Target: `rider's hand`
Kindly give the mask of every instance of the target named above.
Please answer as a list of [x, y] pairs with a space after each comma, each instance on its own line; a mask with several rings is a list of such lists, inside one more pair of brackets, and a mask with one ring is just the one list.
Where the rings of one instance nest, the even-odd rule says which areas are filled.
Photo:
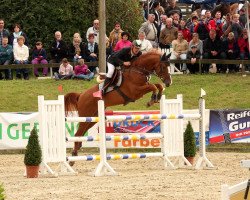
[[131, 64], [129, 61], [128, 62], [124, 62], [123, 65], [126, 66], [130, 66]]

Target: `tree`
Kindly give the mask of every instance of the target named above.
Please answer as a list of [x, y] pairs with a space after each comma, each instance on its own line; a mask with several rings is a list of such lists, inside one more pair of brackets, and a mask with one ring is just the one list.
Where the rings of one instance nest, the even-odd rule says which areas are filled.
[[[72, 41], [73, 34], [76, 32], [80, 32], [84, 40], [87, 28], [91, 26], [94, 19], [98, 18], [98, 0], [85, 0], [79, 1], [67, 0], [41, 1], [29, 0], [17, 1], [2, 0], [0, 10], [0, 18], [4, 18], [6, 27], [12, 31], [12, 27], [14, 23], [20, 23], [24, 31], [28, 36], [31, 48], [33, 47], [36, 41], [41, 40], [44, 44], [45, 49], [49, 47], [54, 38], [54, 32], [58, 30], [62, 32], [64, 40], [68, 43]], [[124, 30], [129, 31], [134, 38], [137, 37], [137, 32], [142, 22], [141, 8], [139, 6], [139, 2], [135, 0], [108, 0], [106, 3], [107, 27], [106, 32], [109, 36], [109, 32], [113, 29], [115, 21], [119, 21], [121, 24]]]
[[195, 138], [194, 132], [191, 124], [190, 121], [189, 121], [187, 125], [186, 129], [184, 133], [184, 156], [187, 157], [195, 157], [196, 153], [196, 149]]

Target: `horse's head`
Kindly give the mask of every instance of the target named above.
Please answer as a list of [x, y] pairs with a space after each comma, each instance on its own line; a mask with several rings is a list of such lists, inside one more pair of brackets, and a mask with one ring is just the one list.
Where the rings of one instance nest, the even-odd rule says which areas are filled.
[[172, 81], [171, 74], [169, 72], [169, 64], [168, 60], [171, 54], [171, 53], [167, 55], [166, 54], [165, 52], [162, 57], [160, 61], [161, 61], [159, 66], [157, 67], [156, 67], [155, 71], [157, 75], [164, 83], [168, 88], [172, 83]]
[[172, 81], [171, 76], [168, 69], [169, 63], [170, 62], [165, 62], [163, 61], [167, 61], [169, 57], [169, 55], [166, 56], [165, 53], [161, 58], [160, 56], [161, 54], [160, 53], [156, 51], [152, 51], [142, 55], [136, 60], [131, 64], [131, 67], [134, 67], [139, 70], [142, 74], [147, 75], [154, 74], [158, 76], [165, 84], [167, 87], [171, 85]]

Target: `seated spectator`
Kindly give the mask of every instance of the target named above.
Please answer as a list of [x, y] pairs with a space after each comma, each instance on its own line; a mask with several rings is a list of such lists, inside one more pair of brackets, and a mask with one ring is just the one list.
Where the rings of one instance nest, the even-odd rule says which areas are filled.
[[[211, 29], [209, 33], [209, 37], [203, 41], [203, 58], [206, 59], [226, 59], [226, 57], [225, 53], [222, 52], [222, 41], [216, 37], [216, 31], [213, 29]], [[225, 73], [226, 72], [226, 68], [225, 65], [217, 65], [217, 71]], [[204, 73], [208, 73], [209, 69], [209, 64], [204, 64], [203, 67], [203, 71]]]
[[117, 42], [121, 39], [122, 39], [122, 36], [121, 35], [123, 31], [121, 28], [121, 26], [119, 22], [116, 22], [115, 25], [114, 29], [110, 32], [109, 39], [110, 44], [113, 52]]
[[[68, 49], [67, 44], [63, 41], [61, 32], [60, 31], [56, 31], [55, 34], [55, 39], [53, 43], [51, 44], [50, 48], [51, 58], [50, 63], [59, 63], [61, 62], [64, 57], [65, 59], [68, 55]], [[58, 71], [58, 68], [53, 68], [53, 71]]]
[[4, 20], [0, 18], [0, 37], [1, 35], [0, 40], [0, 45], [2, 45], [2, 38], [4, 37], [8, 37], [9, 39], [10, 34], [8, 30], [4, 28], [4, 24], [5, 26], [4, 21]]
[[72, 43], [69, 46], [69, 57], [71, 61], [76, 62], [80, 59], [83, 58], [84, 60], [85, 54], [85, 45], [82, 41], [82, 39], [79, 34], [80, 33], [75, 33], [73, 39]]
[[138, 37], [138, 38], [141, 42], [141, 45], [140, 50], [142, 53], [146, 53], [150, 51], [152, 49], [152, 45], [149, 40], [145, 39], [146, 37], [145, 33], [143, 32], [139, 32]]
[[[172, 45], [173, 49], [170, 59], [180, 59], [185, 60], [187, 55], [188, 47], [188, 42], [184, 39], [183, 38], [183, 34], [180, 30], [178, 33], [177, 39], [175, 40], [173, 40]], [[180, 69], [180, 70], [185, 72], [187, 68], [185, 62], [182, 67], [182, 69]], [[174, 63], [170, 63], [170, 66], [173, 67], [174, 67]]]
[[27, 35], [21, 30], [21, 25], [17, 23], [15, 25], [14, 23], [13, 30], [14, 30], [12, 34], [10, 34], [10, 39], [9, 43], [14, 47], [16, 44], [17, 46], [17, 39], [19, 36], [23, 36], [25, 39], [25, 43], [23, 43], [27, 46], [29, 46], [28, 41]]
[[187, 66], [188, 69], [191, 74], [194, 74], [199, 71], [199, 63], [196, 63], [197, 59], [200, 59], [201, 58], [201, 54], [199, 50], [198, 50], [196, 45], [191, 45], [191, 51], [190, 49], [187, 53], [187, 59], [191, 61], [191, 63], [188, 63]]
[[120, 50], [126, 47], [131, 47], [132, 43], [129, 41], [129, 37], [130, 37], [129, 33], [124, 31], [123, 33], [122, 31], [121, 37], [122, 35], [122, 39], [118, 41], [114, 49], [115, 52]]
[[179, 31], [182, 31], [184, 39], [188, 41], [186, 42], [190, 42], [191, 38], [191, 35], [189, 30], [186, 26], [186, 22], [183, 20], [181, 20], [178, 28]]
[[202, 56], [203, 52], [203, 43], [199, 38], [199, 37], [198, 33], [193, 33], [193, 35], [192, 39], [189, 43], [189, 51], [191, 51], [191, 46], [195, 45], [197, 49], [201, 54]]
[[[2, 39], [2, 45], [0, 47], [0, 65], [8, 65], [10, 64], [13, 57], [13, 50], [12, 46], [8, 44], [8, 37], [6, 36], [5, 35]], [[5, 69], [0, 71], [0, 80], [4, 78], [7, 80], [11, 80], [12, 79], [11, 70], [12, 69]], [[4, 71], [5, 76], [3, 77], [1, 72]]]
[[72, 76], [74, 72], [73, 70], [73, 66], [71, 65], [70, 64], [67, 59], [68, 58], [64, 58], [63, 57], [62, 62], [59, 69], [59, 73], [55, 72], [54, 75], [56, 80], [63, 79], [71, 79]]
[[[29, 55], [29, 50], [27, 46], [25, 44], [24, 46], [25, 40], [25, 38], [23, 36], [19, 36], [17, 39], [17, 45], [15, 45], [13, 49], [14, 55], [14, 63], [17, 64], [27, 64], [30, 62], [28, 61]], [[16, 77], [17, 79], [21, 79], [21, 73], [23, 74], [23, 78], [26, 80], [29, 80], [29, 70], [26, 68], [22, 68], [20, 69], [16, 69]]]
[[191, 22], [189, 26], [190, 35], [191, 33], [192, 35], [195, 31], [196, 33], [195, 28], [199, 23], [199, 19], [198, 16], [194, 15], [191, 20]]
[[[85, 46], [85, 53], [86, 55], [84, 56], [87, 62], [93, 62], [98, 61], [98, 45], [94, 40], [95, 37], [94, 34], [90, 34], [88, 38], [88, 42]], [[89, 68], [93, 73], [95, 70], [96, 66], [93, 66], [89, 67]]]
[[78, 60], [78, 64], [79, 65], [75, 66], [74, 71], [74, 76], [73, 74], [71, 78], [74, 79], [82, 79], [90, 81], [90, 80], [94, 78], [94, 73], [89, 70], [87, 65], [85, 64], [84, 63], [84, 59], [80, 59]]
[[[227, 59], [232, 60], [234, 60], [238, 58], [239, 56], [239, 52], [240, 52], [238, 44], [234, 37], [234, 33], [232, 32], [231, 31], [228, 35], [228, 38], [224, 41], [223, 42], [223, 51], [226, 53]], [[229, 64], [228, 66], [229, 72], [234, 72], [238, 71], [238, 69], [236, 65], [234, 64]]]
[[[34, 49], [33, 48], [32, 57], [32, 64], [48, 64], [47, 58], [46, 51], [43, 47], [43, 46], [42, 42], [38, 41], [37, 43], [36, 41], [36, 45]], [[47, 76], [48, 72], [48, 67], [44, 67], [42, 71], [43, 71], [43, 76]], [[34, 68], [34, 75], [37, 77], [39, 77], [38, 68]]]

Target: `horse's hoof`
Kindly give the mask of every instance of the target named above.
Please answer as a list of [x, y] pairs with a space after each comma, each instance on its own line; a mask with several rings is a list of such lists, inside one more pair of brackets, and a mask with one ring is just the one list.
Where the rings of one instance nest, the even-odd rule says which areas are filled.
[[[78, 152], [76, 151], [72, 151], [72, 156], [78, 156]], [[75, 163], [75, 161], [70, 161], [69, 164], [71, 166], [73, 166]]]
[[152, 102], [148, 102], [146, 106], [148, 107], [152, 106], [153, 103]]

